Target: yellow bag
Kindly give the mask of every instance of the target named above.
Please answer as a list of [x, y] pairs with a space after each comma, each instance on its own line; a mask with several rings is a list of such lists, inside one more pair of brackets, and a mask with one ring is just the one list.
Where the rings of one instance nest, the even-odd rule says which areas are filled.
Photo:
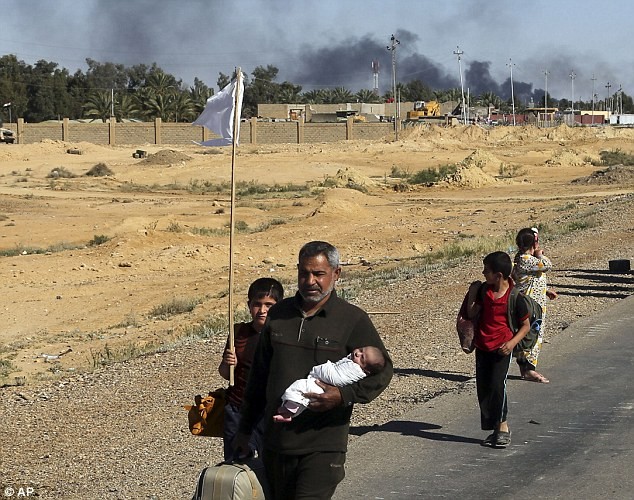
[[200, 395], [195, 395], [195, 405], [189, 405], [183, 406], [188, 412], [189, 429], [193, 435], [201, 436], [222, 437], [224, 428], [225, 388], [220, 388], [203, 397]]

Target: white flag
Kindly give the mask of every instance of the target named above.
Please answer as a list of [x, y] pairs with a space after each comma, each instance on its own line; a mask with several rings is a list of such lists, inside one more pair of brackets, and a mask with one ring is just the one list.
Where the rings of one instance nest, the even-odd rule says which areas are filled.
[[[242, 73], [239, 72], [236, 79], [224, 88], [217, 94], [208, 99], [205, 108], [198, 118], [191, 125], [202, 125], [221, 137], [199, 143], [204, 146], [223, 146], [232, 144], [234, 136], [234, 117], [235, 107], [237, 107], [238, 119], [237, 129], [235, 133], [236, 146], [239, 142], [240, 121], [243, 95]], [[239, 89], [236, 106], [236, 87], [240, 88]]]

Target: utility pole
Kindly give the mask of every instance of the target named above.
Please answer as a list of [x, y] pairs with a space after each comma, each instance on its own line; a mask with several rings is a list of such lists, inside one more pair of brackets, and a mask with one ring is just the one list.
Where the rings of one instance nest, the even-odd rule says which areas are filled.
[[572, 69], [570, 75], [571, 81], [571, 106], [572, 122], [572, 126], [576, 125], [575, 124], [574, 105], [574, 80], [576, 76], [576, 75]]
[[623, 114], [622, 95], [622, 86], [621, 83], [617, 92], [617, 114]]
[[545, 119], [548, 114], [548, 78], [549, 72], [548, 70], [544, 70], [545, 80], [545, 99], [544, 97], [545, 103]]
[[395, 140], [398, 140], [399, 124], [399, 116], [397, 99], [396, 92], [396, 46], [400, 44], [400, 41], [396, 39], [393, 33], [390, 39], [391, 43], [392, 44], [387, 46], [387, 50], [391, 50], [392, 66], [392, 95], [393, 97], [395, 110], [394, 115]]
[[115, 89], [111, 88], [111, 117], [114, 117], [114, 90]]
[[461, 56], [465, 53], [459, 49], [459, 46], [457, 46], [457, 49], [452, 53], [457, 56], [459, 68], [460, 81], [461, 85], [462, 107], [463, 122], [466, 126], [467, 122], [467, 117], [465, 105], [464, 85], [463, 80], [463, 76], [461, 66]]
[[511, 58], [509, 58], [509, 63], [507, 63], [507, 65], [510, 69], [510, 74], [511, 94], [512, 106], [513, 124], [515, 127], [516, 123], [515, 109], [514, 96], [513, 75], [513, 67], [514, 65]]
[[[607, 109], [609, 112], [610, 115], [612, 113], [612, 109], [610, 93], [610, 89], [612, 86], [609, 81], [608, 81], [606, 85], [605, 86], [607, 90], [606, 101], [606, 111]], [[609, 107], [609, 111], [608, 109], [608, 105]]]
[[596, 78], [594, 74], [593, 73], [592, 80], [592, 115], [591, 113], [592, 119], [592, 127], [594, 124], [594, 119], [595, 101], [596, 97], [595, 88], [595, 84]]

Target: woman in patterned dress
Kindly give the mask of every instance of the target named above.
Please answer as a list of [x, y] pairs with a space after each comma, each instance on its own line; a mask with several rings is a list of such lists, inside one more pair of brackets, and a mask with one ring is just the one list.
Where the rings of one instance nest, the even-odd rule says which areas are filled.
[[542, 383], [549, 383], [548, 379], [536, 370], [544, 334], [544, 323], [548, 300], [556, 298], [557, 294], [547, 288], [546, 272], [551, 270], [552, 264], [549, 258], [545, 256], [539, 245], [539, 237], [537, 228], [524, 228], [519, 231], [516, 237], [518, 251], [515, 256], [512, 276], [517, 287], [540, 304], [544, 314], [537, 341], [534, 347], [517, 355], [517, 361], [521, 373], [522, 379]]

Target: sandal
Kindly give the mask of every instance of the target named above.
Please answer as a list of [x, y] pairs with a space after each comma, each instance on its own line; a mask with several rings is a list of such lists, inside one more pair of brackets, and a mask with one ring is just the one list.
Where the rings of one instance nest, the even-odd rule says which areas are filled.
[[504, 448], [511, 444], [511, 433], [509, 430], [508, 432], [502, 431], [497, 431], [495, 441], [492, 447], [499, 448]]
[[488, 446], [493, 447], [497, 439], [496, 432], [493, 432], [484, 439], [481, 443], [482, 446]]

